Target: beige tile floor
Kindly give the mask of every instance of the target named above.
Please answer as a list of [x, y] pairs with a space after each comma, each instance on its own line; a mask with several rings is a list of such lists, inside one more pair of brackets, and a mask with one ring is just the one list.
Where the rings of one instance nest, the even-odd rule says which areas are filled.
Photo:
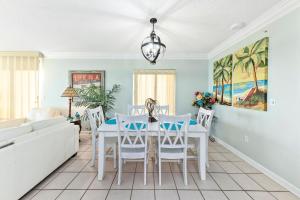
[[143, 163], [127, 162], [124, 166], [121, 186], [116, 184], [117, 174], [117, 170], [113, 168], [113, 164], [111, 160], [107, 160], [105, 178], [102, 182], [97, 180], [97, 167], [90, 167], [91, 149], [91, 138], [89, 134], [81, 134], [80, 150], [77, 155], [66, 162], [46, 178], [31, 191], [22, 198], [22, 200], [106, 200], [195, 200], [298, 200], [300, 199], [272, 180], [217, 143], [209, 143], [209, 154], [210, 166], [207, 171], [207, 181], [201, 181], [197, 172], [197, 166], [195, 161], [189, 161], [188, 166], [189, 171], [188, 178], [189, 186], [184, 186], [181, 172], [181, 167], [177, 162], [163, 163], [162, 170], [162, 185], [158, 186], [158, 178], [157, 169], [153, 162], [149, 162], [148, 168], [147, 185], [143, 185]]

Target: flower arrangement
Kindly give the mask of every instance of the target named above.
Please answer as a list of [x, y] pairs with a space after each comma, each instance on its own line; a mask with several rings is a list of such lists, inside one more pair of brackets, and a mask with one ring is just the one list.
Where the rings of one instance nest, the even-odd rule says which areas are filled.
[[213, 106], [216, 102], [215, 98], [213, 98], [213, 95], [211, 93], [207, 92], [202, 92], [197, 91], [194, 95], [195, 95], [195, 99], [193, 100], [192, 105], [199, 108], [202, 107], [206, 109], [212, 109], [212, 104]]

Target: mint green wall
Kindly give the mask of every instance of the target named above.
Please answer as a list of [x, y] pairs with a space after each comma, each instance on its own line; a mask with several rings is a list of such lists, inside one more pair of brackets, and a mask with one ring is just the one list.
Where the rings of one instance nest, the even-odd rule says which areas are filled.
[[[230, 53], [263, 37], [269, 36], [269, 64], [268, 111], [266, 112], [243, 109], [225, 106], [216, 106], [216, 111], [217, 121], [214, 125], [213, 134], [227, 143], [250, 157], [300, 189], [300, 116], [299, 118], [300, 106], [299, 102], [300, 96], [300, 8], [269, 25], [263, 29], [228, 49], [209, 61], [209, 89], [212, 90], [212, 78], [213, 62], [219, 58]], [[276, 105], [270, 105], [270, 99], [276, 100]], [[244, 135], [249, 137], [249, 143], [244, 142]], [[268, 34], [263, 32], [268, 29]]]
[[67, 106], [67, 99], [60, 97], [61, 94], [68, 84], [68, 70], [106, 70], [106, 88], [110, 90], [113, 84], [121, 84], [121, 90], [117, 97], [118, 99], [116, 103], [115, 110], [116, 112], [127, 113], [127, 105], [132, 103], [132, 83], [133, 71], [136, 69], [176, 69], [176, 112], [179, 114], [190, 112], [194, 114], [196, 111], [191, 105], [193, 95], [196, 90], [206, 91], [208, 87], [208, 60], [163, 60], [155, 65], [150, 65], [144, 60], [110, 60], [88, 59], [45, 59], [42, 67], [41, 68], [41, 106], [59, 106], [57, 107]]
[[[300, 109], [299, 100], [300, 96], [300, 9], [296, 10], [228, 49], [209, 61], [203, 60], [164, 60], [153, 66], [148, 64], [143, 60], [108, 60], [86, 59], [46, 59], [42, 68], [41, 87], [41, 106], [66, 106], [67, 100], [59, 96], [68, 84], [68, 70], [106, 70], [106, 88], [110, 88], [114, 83], [121, 84], [121, 92], [117, 95], [116, 112], [126, 112], [128, 104], [132, 104], [132, 74], [135, 69], [176, 69], [177, 74], [176, 83], [176, 113], [196, 112], [191, 103], [195, 90], [212, 90], [212, 65], [213, 61], [257, 40], [266, 36], [270, 36], [269, 53], [269, 78], [268, 101], [273, 98], [277, 104], [273, 106], [269, 104], [267, 112], [256, 111], [225, 106], [215, 106], [216, 114], [218, 118], [213, 128], [213, 134], [253, 159], [299, 188], [300, 188], [300, 129], [298, 125], [300, 121], [299, 113]], [[249, 139], [248, 144], [243, 140], [246, 135]], [[263, 32], [268, 29], [268, 33]]]

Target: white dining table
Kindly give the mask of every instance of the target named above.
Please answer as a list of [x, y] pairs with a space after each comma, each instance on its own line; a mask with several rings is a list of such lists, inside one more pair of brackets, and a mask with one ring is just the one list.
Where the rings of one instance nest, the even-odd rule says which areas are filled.
[[[208, 133], [206, 128], [199, 124], [195, 124], [197, 125], [190, 125], [189, 127], [188, 134], [188, 138], [194, 138], [199, 139], [198, 143], [199, 148], [197, 148], [198, 162], [199, 175], [201, 178], [201, 180], [206, 180], [206, 165], [208, 153], [207, 147], [208, 143]], [[102, 123], [97, 130], [99, 134], [98, 135], [98, 180], [103, 180], [104, 176], [105, 166], [105, 140], [108, 138], [118, 137], [118, 128], [116, 124], [108, 124]], [[154, 123], [149, 123], [148, 132], [149, 136], [158, 136], [159, 126], [158, 122], [152, 122]]]

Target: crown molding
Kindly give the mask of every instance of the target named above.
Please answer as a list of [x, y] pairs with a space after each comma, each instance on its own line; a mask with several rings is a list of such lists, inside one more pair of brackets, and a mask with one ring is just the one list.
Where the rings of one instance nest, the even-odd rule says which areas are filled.
[[41, 57], [41, 58], [45, 56], [40, 52], [38, 51], [0, 51], [0, 56], [28, 56]]
[[[106, 54], [99, 52], [43, 52], [45, 59], [104, 59], [125, 60], [144, 60], [143, 56], [140, 54]], [[194, 60], [205, 60], [209, 59], [207, 54], [172, 54], [170, 55], [166, 55], [161, 58], [161, 60], [181, 60], [185, 59]]]
[[227, 39], [208, 53], [208, 59], [212, 59], [213, 58], [224, 51], [230, 47], [246, 38], [251, 35], [260, 30], [269, 24], [275, 21], [289, 13], [299, 7], [300, 7], [300, 0], [283, 0], [276, 4], [264, 13], [250, 23], [244, 28], [237, 32], [232, 36]]

